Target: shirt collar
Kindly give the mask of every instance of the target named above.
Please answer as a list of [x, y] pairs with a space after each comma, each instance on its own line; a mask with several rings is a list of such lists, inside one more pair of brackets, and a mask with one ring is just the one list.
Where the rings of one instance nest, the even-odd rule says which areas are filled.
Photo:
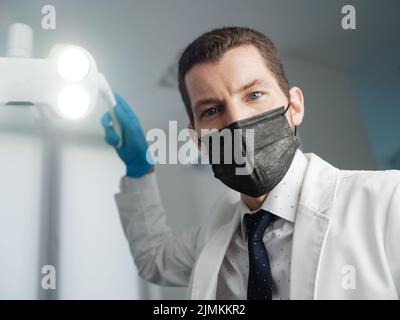
[[243, 239], [247, 238], [245, 225], [243, 220], [245, 213], [254, 213], [261, 209], [268, 211], [279, 217], [294, 223], [295, 221], [300, 194], [305, 173], [308, 166], [308, 160], [302, 151], [298, 148], [295, 153], [293, 160], [287, 172], [281, 181], [272, 189], [259, 209], [252, 211], [246, 205], [243, 200], [240, 200], [241, 222], [242, 235]]

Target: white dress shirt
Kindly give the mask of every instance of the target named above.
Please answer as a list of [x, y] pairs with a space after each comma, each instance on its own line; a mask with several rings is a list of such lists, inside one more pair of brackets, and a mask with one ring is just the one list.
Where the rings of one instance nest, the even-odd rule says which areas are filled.
[[291, 165], [288, 171], [278, 185], [270, 192], [260, 208], [252, 212], [243, 201], [240, 202], [241, 222], [233, 236], [225, 256], [218, 275], [217, 294], [217, 299], [247, 299], [247, 286], [249, 269], [248, 262], [248, 254], [246, 228], [243, 220], [245, 213], [253, 213], [261, 209], [271, 212], [276, 216], [264, 233], [263, 240], [268, 253], [273, 281], [272, 292], [272, 297], [274, 300], [285, 299], [289, 299], [291, 253], [293, 232], [299, 198], [303, 180], [308, 164], [308, 160], [298, 148]]

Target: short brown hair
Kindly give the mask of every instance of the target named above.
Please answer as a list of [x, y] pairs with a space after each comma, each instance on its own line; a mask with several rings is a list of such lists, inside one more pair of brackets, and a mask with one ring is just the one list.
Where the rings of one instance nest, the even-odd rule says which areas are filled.
[[217, 62], [221, 59], [225, 52], [230, 49], [244, 45], [253, 45], [257, 48], [264, 59], [267, 67], [273, 74], [284, 94], [289, 98], [289, 85], [281, 60], [273, 43], [267, 36], [259, 32], [246, 27], [224, 27], [215, 29], [203, 34], [192, 42], [188, 46], [183, 52], [179, 60], [178, 71], [178, 80], [179, 90], [191, 123], [194, 124], [194, 117], [189, 96], [187, 90], [185, 82], [185, 75], [194, 65], [206, 62]]

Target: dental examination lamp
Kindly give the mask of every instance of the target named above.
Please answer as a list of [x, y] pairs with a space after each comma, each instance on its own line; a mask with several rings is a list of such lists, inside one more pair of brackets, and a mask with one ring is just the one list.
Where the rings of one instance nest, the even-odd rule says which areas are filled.
[[16, 23], [9, 26], [8, 36], [7, 57], [0, 57], [0, 105], [22, 105], [27, 104], [48, 105], [56, 116], [70, 120], [75, 120], [85, 117], [94, 109], [99, 93], [104, 98], [110, 111], [113, 127], [120, 139], [118, 147], [122, 144], [121, 128], [114, 112], [116, 101], [113, 93], [104, 75], [98, 71], [94, 58], [89, 52], [78, 46], [66, 44], [56, 44], [51, 48], [49, 56], [45, 59], [32, 58], [33, 32], [29, 26], [21, 23]]

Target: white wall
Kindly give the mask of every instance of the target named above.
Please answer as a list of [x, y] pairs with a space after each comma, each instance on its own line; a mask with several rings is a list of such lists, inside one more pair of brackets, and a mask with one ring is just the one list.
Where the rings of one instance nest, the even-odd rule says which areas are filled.
[[137, 289], [139, 285], [139, 279], [123, 232], [114, 200], [112, 196], [118, 189], [119, 175], [123, 171], [122, 164], [115, 158], [113, 150], [103, 147], [83, 145], [68, 144], [61, 149], [60, 202], [59, 262], [58, 293], [58, 299], [138, 299], [142, 296]]
[[383, 170], [392, 169], [400, 169], [400, 151], [399, 130], [400, 108], [400, 68], [398, 65], [398, 56], [390, 56], [371, 63], [367, 68], [353, 72], [352, 77], [353, 82], [365, 124], [368, 129], [368, 136], [372, 146], [375, 160], [379, 169]]
[[290, 84], [302, 88], [305, 99], [305, 116], [299, 132], [302, 139], [303, 152], [314, 152], [327, 161], [341, 169], [375, 169], [375, 163], [373, 159], [371, 147], [368, 140], [368, 135], [358, 108], [355, 92], [353, 90], [350, 76], [347, 72], [317, 63], [289, 56], [284, 58], [284, 63]]
[[40, 139], [22, 134], [0, 132], [0, 299], [35, 299], [37, 295], [40, 272], [39, 263], [40, 231], [41, 168], [41, 143]]

